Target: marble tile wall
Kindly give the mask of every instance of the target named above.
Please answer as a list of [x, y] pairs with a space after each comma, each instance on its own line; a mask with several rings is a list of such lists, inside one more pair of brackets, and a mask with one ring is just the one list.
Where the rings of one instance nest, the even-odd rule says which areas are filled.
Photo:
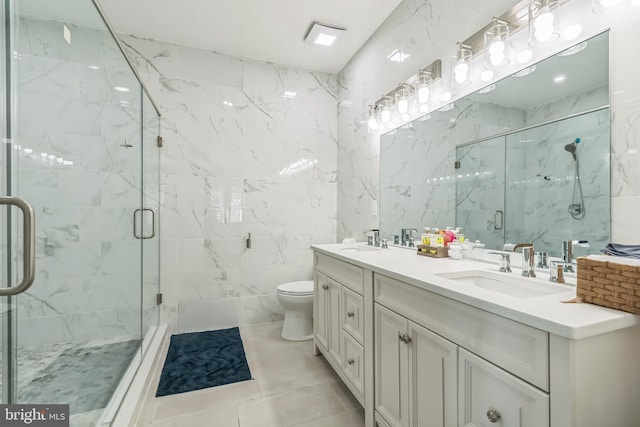
[[[161, 232], [162, 238], [161, 281], [164, 298], [161, 321], [180, 331], [211, 329], [281, 320], [283, 313], [275, 297], [276, 285], [288, 281], [311, 279], [312, 263], [310, 244], [336, 241], [337, 80], [334, 76], [248, 60], [204, 50], [123, 35], [120, 39], [162, 111], [162, 133], [166, 145], [161, 150]], [[251, 250], [244, 246], [249, 232], [253, 238]], [[295, 98], [283, 97], [285, 91], [296, 92]]]
[[[15, 60], [17, 93], [13, 167], [15, 193], [32, 203], [36, 216], [36, 280], [31, 289], [18, 298], [19, 346], [118, 337], [140, 339], [140, 241], [132, 237], [132, 214], [141, 201], [141, 89], [113, 39], [106, 32], [69, 25], [73, 40], [70, 45], [62, 38], [62, 23], [24, 18], [19, 20]], [[115, 85], [129, 88], [129, 92], [114, 92]]]
[[[371, 200], [377, 200], [380, 190], [379, 136], [367, 132], [365, 120], [368, 105], [422, 68], [440, 57], [445, 62], [455, 51], [455, 43], [468, 37], [496, 16], [514, 5], [515, 1], [476, 2], [469, 0], [438, 2], [430, 0], [404, 0], [338, 75], [339, 98], [349, 100], [348, 107], [340, 108], [338, 117], [338, 239], [348, 236], [361, 236], [363, 229], [377, 227], [379, 218], [370, 213]], [[640, 208], [640, 171], [637, 167], [640, 136], [640, 84], [633, 76], [633, 72], [640, 64], [640, 59], [627, 53], [640, 42], [640, 9], [627, 3], [613, 12], [601, 15], [593, 15], [589, 2], [574, 0], [563, 6], [565, 20], [581, 21], [584, 27], [584, 39], [610, 28], [611, 134], [612, 153], [611, 174], [611, 219], [612, 240], [622, 243], [638, 243], [638, 235], [629, 230], [634, 230], [633, 213]], [[403, 64], [389, 61], [386, 55], [395, 47], [401, 47], [411, 55]], [[535, 54], [541, 58], [554, 52], [552, 47]], [[478, 89], [472, 86], [464, 93], [453, 94], [455, 98]]]

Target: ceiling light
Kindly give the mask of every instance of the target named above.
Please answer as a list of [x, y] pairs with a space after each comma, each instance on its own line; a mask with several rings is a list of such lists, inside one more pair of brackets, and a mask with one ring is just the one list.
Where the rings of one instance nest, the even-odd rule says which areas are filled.
[[531, 65], [533, 66], [524, 69], [514, 74], [513, 75], [513, 76], [518, 77], [523, 77], [528, 75], [532, 73], [536, 70], [536, 66], [535, 65]]
[[469, 85], [471, 83], [469, 76], [470, 63], [472, 56], [472, 52], [469, 46], [458, 42], [458, 49], [455, 56], [452, 58], [453, 62], [452, 71], [453, 75], [452, 80], [456, 86], [461, 87]]
[[122, 92], [129, 92], [130, 90], [131, 89], [124, 87], [120, 86], [116, 86], [113, 88], [117, 91]]
[[406, 53], [401, 49], [397, 48], [398, 49], [394, 49], [391, 53], [387, 55], [387, 58], [391, 61], [401, 63], [403, 62], [410, 57], [410, 54]]
[[330, 47], [334, 46], [340, 37], [346, 30], [340, 27], [327, 25], [314, 22], [307, 33], [304, 40], [308, 44], [326, 47]]
[[572, 41], [575, 40], [581, 35], [582, 31], [582, 26], [579, 24], [574, 24], [564, 29], [563, 34], [563, 38], [568, 41]]
[[563, 51], [557, 54], [556, 56], [569, 56], [577, 53], [583, 50], [587, 47], [587, 42], [582, 42]]
[[486, 70], [482, 72], [481, 77], [480, 77], [483, 82], [487, 82], [493, 79], [495, 73], [491, 70]]
[[520, 64], [524, 64], [532, 60], [533, 56], [533, 52], [531, 49], [527, 49], [522, 51], [517, 54], [517, 60]]
[[489, 69], [497, 69], [506, 66], [509, 62], [509, 40], [510, 30], [509, 25], [507, 22], [494, 18], [492, 26], [485, 32], [484, 37], [485, 67]]
[[283, 97], [288, 98], [295, 98], [297, 96], [297, 92], [295, 91], [289, 91], [285, 90], [283, 94]]
[[563, 82], [566, 78], [566, 76], [564, 75], [559, 75], [555, 77], [554, 80], [555, 83], [559, 83]]

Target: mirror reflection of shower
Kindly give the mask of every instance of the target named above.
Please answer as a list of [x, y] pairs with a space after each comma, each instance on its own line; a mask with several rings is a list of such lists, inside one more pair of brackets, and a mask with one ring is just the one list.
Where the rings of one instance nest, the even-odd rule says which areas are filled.
[[568, 208], [569, 214], [575, 219], [583, 219], [586, 213], [579, 169], [579, 161], [577, 153], [577, 145], [581, 142], [581, 138], [576, 138], [573, 142], [565, 145], [564, 149], [572, 155], [575, 163], [575, 170], [572, 200]]

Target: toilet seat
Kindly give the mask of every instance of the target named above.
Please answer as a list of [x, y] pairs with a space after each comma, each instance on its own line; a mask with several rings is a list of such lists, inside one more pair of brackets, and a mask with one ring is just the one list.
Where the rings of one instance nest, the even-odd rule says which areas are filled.
[[298, 281], [296, 282], [290, 282], [281, 284], [277, 286], [277, 293], [282, 295], [299, 296], [306, 296], [313, 295], [314, 283], [313, 281]]

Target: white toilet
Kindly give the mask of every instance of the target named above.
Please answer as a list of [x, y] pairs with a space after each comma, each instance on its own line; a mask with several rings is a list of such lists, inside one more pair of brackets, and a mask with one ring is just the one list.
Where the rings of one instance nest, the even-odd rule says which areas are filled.
[[284, 307], [286, 311], [281, 335], [283, 339], [293, 341], [301, 341], [313, 339], [313, 299], [314, 281], [298, 281], [281, 284], [277, 286], [277, 298], [280, 304]]

